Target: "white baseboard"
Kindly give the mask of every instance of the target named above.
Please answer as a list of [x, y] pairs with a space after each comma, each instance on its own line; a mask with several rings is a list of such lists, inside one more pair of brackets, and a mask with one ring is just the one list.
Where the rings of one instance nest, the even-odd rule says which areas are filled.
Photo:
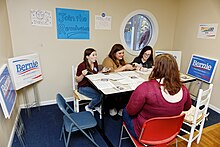
[[220, 109], [210, 104], [209, 103], [209, 108], [210, 108], [215, 111], [219, 113], [220, 115]]
[[[56, 104], [56, 100], [54, 100], [56, 99], [52, 100], [40, 102], [40, 106], [44, 106], [49, 105]], [[68, 97], [64, 99], [68, 102], [70, 101], [73, 101], [73, 97]], [[21, 106], [20, 104], [20, 108], [26, 108], [26, 104], [22, 104]], [[28, 104], [34, 107], [36, 107], [36, 105], [32, 104]]]

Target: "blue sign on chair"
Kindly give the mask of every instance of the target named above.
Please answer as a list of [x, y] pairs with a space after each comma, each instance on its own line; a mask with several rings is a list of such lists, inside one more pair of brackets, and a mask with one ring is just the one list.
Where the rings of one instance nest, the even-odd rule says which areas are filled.
[[205, 82], [210, 83], [211, 83], [211, 82], [213, 78], [214, 74], [218, 61], [217, 59], [214, 59], [201, 56], [197, 55], [192, 55], [192, 56], [188, 69], [187, 74], [188, 74], [197, 78]]
[[90, 31], [89, 24], [89, 11], [87, 10], [76, 10], [72, 9], [56, 8], [56, 13], [57, 31], [57, 38], [60, 39], [88, 39], [90, 38], [89, 29]]

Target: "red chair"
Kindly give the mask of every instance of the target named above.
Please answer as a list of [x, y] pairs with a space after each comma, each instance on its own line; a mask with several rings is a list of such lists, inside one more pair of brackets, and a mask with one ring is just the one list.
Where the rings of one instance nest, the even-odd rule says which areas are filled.
[[120, 140], [119, 145], [119, 147], [121, 146], [121, 142], [123, 139], [127, 139], [129, 137], [123, 137], [123, 129], [124, 127], [136, 147], [144, 146], [148, 145], [153, 146], [166, 146], [175, 139], [178, 134], [179, 134], [184, 118], [185, 114], [180, 114], [182, 115], [167, 117], [156, 117], [145, 121], [142, 127], [141, 133], [138, 140], [137, 140], [129, 134], [129, 133], [124, 122], [123, 123], [122, 127]]

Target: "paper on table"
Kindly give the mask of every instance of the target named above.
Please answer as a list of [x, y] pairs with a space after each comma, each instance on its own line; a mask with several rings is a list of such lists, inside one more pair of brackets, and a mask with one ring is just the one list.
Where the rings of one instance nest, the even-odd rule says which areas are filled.
[[140, 84], [146, 80], [142, 79], [144, 78], [138, 77], [132, 76], [134, 77], [127, 77], [118, 81], [122, 84], [128, 84], [132, 83], [137, 84], [135, 83]]
[[98, 74], [87, 75], [86, 77], [92, 81], [99, 80], [107, 77], [106, 76], [106, 75], [102, 73], [98, 73]]
[[180, 79], [183, 83], [184, 82], [188, 80], [192, 80], [196, 78], [194, 77], [192, 77], [188, 75], [181, 73], [180, 74]]
[[127, 84], [129, 85], [131, 89], [135, 90], [140, 84], [141, 83], [131, 83]]
[[111, 73], [113, 74], [109, 74], [108, 77], [109, 79], [114, 80], [118, 80], [123, 78], [120, 74], [116, 73]]
[[140, 76], [134, 71], [124, 71], [122, 72], [118, 72], [121, 76], [126, 77], [138, 76], [136, 77]]
[[104, 89], [111, 88], [115, 87], [114, 84], [113, 84], [109, 81], [102, 81], [96, 80], [98, 81], [93, 81], [93, 83], [97, 88], [101, 90]]

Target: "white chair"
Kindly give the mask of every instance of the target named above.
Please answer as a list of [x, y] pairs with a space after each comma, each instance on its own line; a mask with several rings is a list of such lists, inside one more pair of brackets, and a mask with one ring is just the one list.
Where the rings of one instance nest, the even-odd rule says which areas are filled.
[[[74, 110], [75, 112], [79, 112], [79, 108], [81, 104], [82, 105], [88, 104], [88, 101], [92, 101], [90, 100], [92, 99], [84, 95], [79, 93], [77, 89], [77, 86], [78, 84], [75, 79], [76, 73], [76, 69], [74, 65], [72, 67], [72, 78], [73, 92], [74, 106]], [[102, 114], [101, 112], [102, 108], [100, 104], [100, 111], [98, 111], [100, 115], [100, 119], [102, 119]], [[95, 109], [94, 111], [96, 111]]]
[[185, 113], [184, 124], [190, 127], [190, 129], [188, 132], [187, 128], [181, 128], [181, 131], [188, 134], [188, 135], [181, 136], [179, 135], [177, 136], [184, 140], [188, 142], [187, 147], [190, 147], [192, 143], [196, 138], [197, 140], [197, 142], [195, 143], [199, 144], [201, 137], [205, 121], [205, 120], [208, 115], [207, 111], [211, 95], [213, 86], [213, 84], [210, 84], [208, 89], [206, 90], [204, 90], [200, 89], [198, 95], [197, 100], [196, 107], [193, 106], [187, 111], [182, 112]]

